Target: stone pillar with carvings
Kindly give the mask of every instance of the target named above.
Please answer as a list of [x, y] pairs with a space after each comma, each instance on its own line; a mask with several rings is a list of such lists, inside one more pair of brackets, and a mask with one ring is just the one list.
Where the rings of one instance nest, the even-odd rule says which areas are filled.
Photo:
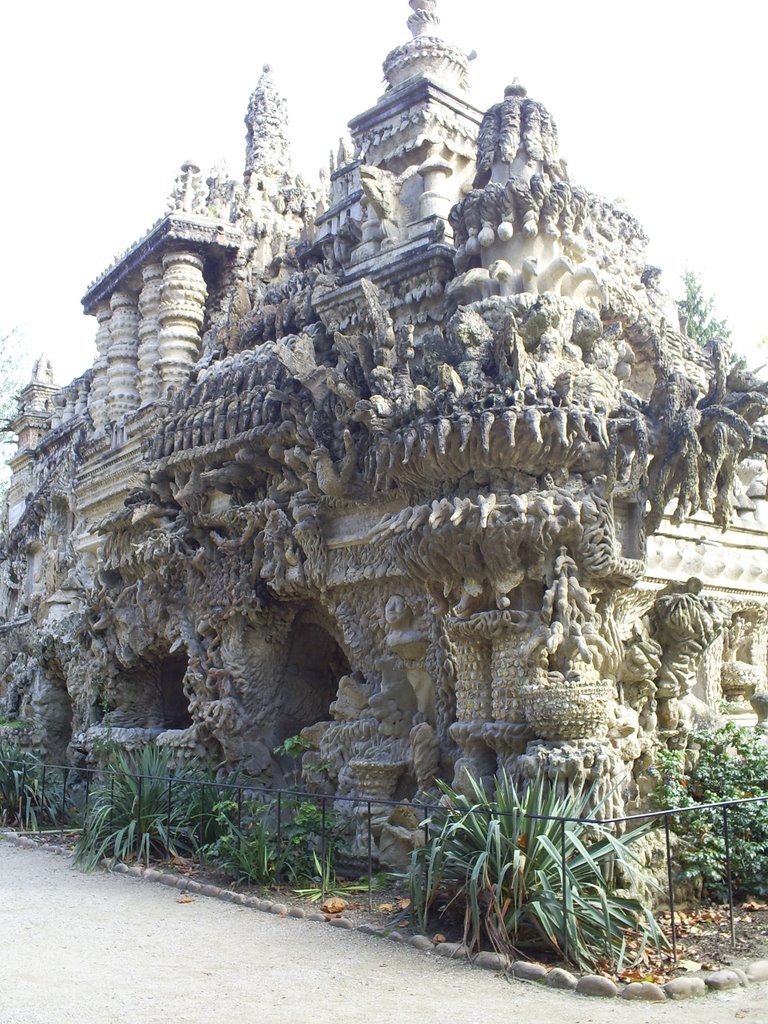
[[139, 315], [136, 297], [128, 292], [115, 291], [111, 298], [112, 315], [110, 324], [111, 342], [107, 359], [108, 363], [108, 379], [109, 391], [107, 399], [107, 407], [110, 420], [116, 420], [136, 409], [139, 404], [137, 357]]
[[162, 393], [166, 393], [170, 387], [178, 387], [186, 381], [190, 370], [198, 358], [207, 291], [203, 275], [203, 263], [201, 257], [189, 252], [168, 253], [163, 259], [163, 279], [160, 297], [158, 347], [159, 352], [158, 363]]
[[159, 349], [158, 340], [160, 323], [159, 315], [163, 282], [163, 265], [157, 261], [144, 266], [142, 273], [144, 283], [139, 299], [140, 320], [138, 330], [139, 341], [138, 354], [139, 389], [141, 405], [148, 405], [160, 396], [160, 380], [158, 366]]
[[110, 323], [111, 317], [111, 308], [108, 300], [99, 304], [96, 309], [96, 315], [98, 326], [95, 339], [97, 355], [93, 365], [93, 379], [88, 399], [88, 407], [95, 430], [99, 432], [103, 429], [109, 418], [107, 406], [107, 397], [109, 389], [108, 380], [108, 362], [107, 357], [111, 341]]
[[468, 620], [453, 620], [449, 626], [449, 634], [455, 650], [456, 672], [456, 722], [450, 727], [450, 734], [461, 750], [461, 755], [456, 762], [453, 784], [458, 790], [470, 793], [466, 779], [467, 771], [476, 780], [488, 784], [496, 769], [496, 759], [484, 737], [484, 726], [492, 719], [491, 646], [482, 616], [477, 616]]

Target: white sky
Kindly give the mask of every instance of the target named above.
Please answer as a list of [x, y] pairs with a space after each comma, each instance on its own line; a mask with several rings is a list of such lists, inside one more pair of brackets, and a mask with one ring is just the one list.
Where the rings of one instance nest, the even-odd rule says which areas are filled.
[[[313, 178], [350, 118], [371, 106], [382, 92], [381, 63], [388, 50], [407, 40], [408, 0], [285, 0], [281, 3], [234, 0], [136, 0], [124, 5], [100, 0], [6, 4], [0, 44], [0, 125], [3, 245], [0, 249], [0, 334], [20, 326], [29, 349], [51, 355], [61, 384], [85, 370], [92, 360], [95, 320], [83, 316], [79, 301], [89, 282], [161, 215], [178, 166], [189, 157], [206, 169], [224, 157], [239, 176], [244, 155], [243, 114], [264, 62], [270, 62], [278, 87], [288, 99], [296, 167]], [[504, 86], [515, 77], [551, 109], [573, 180], [612, 199], [621, 197], [652, 239], [647, 259], [664, 268], [667, 289], [679, 294], [679, 277], [686, 265], [697, 272], [733, 328], [736, 347], [748, 355], [768, 330], [762, 266], [768, 227], [768, 206], [762, 196], [768, 156], [765, 133], [765, 14], [755, 0], [642, 0], [517, 2], [513, 0], [441, 0], [442, 35], [479, 57], [471, 65], [472, 99], [482, 110], [502, 98]]]

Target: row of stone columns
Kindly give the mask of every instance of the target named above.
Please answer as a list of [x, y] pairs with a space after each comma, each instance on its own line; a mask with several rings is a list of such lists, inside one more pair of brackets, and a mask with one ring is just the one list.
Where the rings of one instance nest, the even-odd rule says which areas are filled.
[[167, 393], [169, 388], [183, 384], [198, 355], [207, 291], [203, 275], [203, 261], [197, 254], [182, 251], [168, 253], [159, 261], [146, 264], [142, 271], [143, 284], [139, 293], [118, 289], [95, 309], [98, 325], [96, 337], [97, 354], [89, 399], [89, 410], [97, 430]]

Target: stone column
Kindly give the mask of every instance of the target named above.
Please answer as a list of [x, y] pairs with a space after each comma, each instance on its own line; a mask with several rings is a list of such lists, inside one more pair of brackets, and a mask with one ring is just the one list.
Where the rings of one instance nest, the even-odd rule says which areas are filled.
[[96, 431], [101, 431], [108, 420], [107, 400], [108, 390], [108, 363], [107, 358], [111, 340], [110, 324], [111, 310], [108, 300], [97, 305], [96, 316], [98, 324], [95, 341], [98, 353], [93, 366], [93, 379], [88, 400], [88, 408]]
[[51, 422], [51, 429], [53, 430], [61, 426], [64, 420], [64, 412], [66, 404], [66, 396], [63, 390], [56, 393], [53, 397], [53, 406]]
[[77, 384], [77, 394], [75, 404], [75, 415], [80, 416], [86, 411], [88, 403], [88, 396], [89, 392], [88, 383], [86, 379], [81, 378]]
[[77, 392], [76, 388], [71, 385], [61, 392], [65, 397], [65, 406], [63, 411], [62, 420], [63, 423], [68, 422], [74, 418], [76, 411], [76, 404]]
[[492, 719], [491, 643], [487, 636], [482, 615], [465, 621], [453, 621], [448, 628], [454, 646], [456, 666], [456, 721], [450, 728], [450, 734], [462, 752], [456, 763], [453, 786], [470, 796], [471, 790], [466, 779], [467, 771], [477, 781], [488, 785], [496, 769], [496, 760], [484, 737], [484, 727]]
[[420, 218], [424, 219], [435, 216], [447, 221], [452, 201], [446, 190], [447, 179], [453, 174], [453, 168], [449, 162], [437, 156], [432, 156], [416, 169], [423, 181], [423, 191], [419, 199], [419, 212]]
[[109, 393], [107, 399], [107, 407], [110, 419], [114, 421], [136, 409], [139, 404], [139, 394], [137, 386], [137, 376], [138, 324], [139, 316], [136, 297], [128, 293], [117, 291], [112, 294], [111, 301], [112, 316], [110, 326], [112, 340], [108, 356], [108, 377]]
[[157, 364], [159, 355], [158, 338], [160, 325], [159, 316], [163, 278], [163, 267], [161, 263], [150, 263], [143, 268], [142, 274], [144, 283], [139, 299], [139, 309], [141, 317], [138, 328], [139, 342], [138, 355], [139, 389], [141, 405], [148, 405], [160, 396], [160, 378]]
[[169, 388], [183, 385], [199, 355], [200, 333], [203, 321], [207, 291], [202, 271], [203, 263], [199, 256], [187, 251], [167, 254], [163, 259], [163, 279], [160, 298], [158, 347], [159, 351], [158, 363], [162, 393], [166, 393]]
[[493, 721], [484, 726], [484, 737], [489, 746], [496, 751], [500, 770], [504, 770], [511, 775], [514, 771], [517, 758], [524, 753], [528, 742], [533, 736], [526, 720], [521, 687], [526, 677], [527, 666], [523, 658], [524, 643], [530, 636], [530, 628], [525, 620], [516, 621], [511, 613], [503, 611], [488, 615], [495, 618], [495, 627], [492, 633], [491, 673], [492, 679]]

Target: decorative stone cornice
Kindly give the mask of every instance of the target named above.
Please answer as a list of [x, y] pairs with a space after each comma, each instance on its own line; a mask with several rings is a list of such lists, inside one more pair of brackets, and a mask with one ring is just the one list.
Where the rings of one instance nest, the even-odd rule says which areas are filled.
[[97, 304], [108, 297], [129, 276], [137, 272], [154, 255], [159, 255], [161, 249], [171, 243], [184, 243], [198, 247], [215, 246], [223, 250], [236, 251], [243, 242], [243, 235], [239, 228], [221, 220], [200, 215], [171, 213], [157, 222], [144, 237], [127, 250], [118, 260], [90, 285], [82, 301], [85, 313], [92, 314]]

